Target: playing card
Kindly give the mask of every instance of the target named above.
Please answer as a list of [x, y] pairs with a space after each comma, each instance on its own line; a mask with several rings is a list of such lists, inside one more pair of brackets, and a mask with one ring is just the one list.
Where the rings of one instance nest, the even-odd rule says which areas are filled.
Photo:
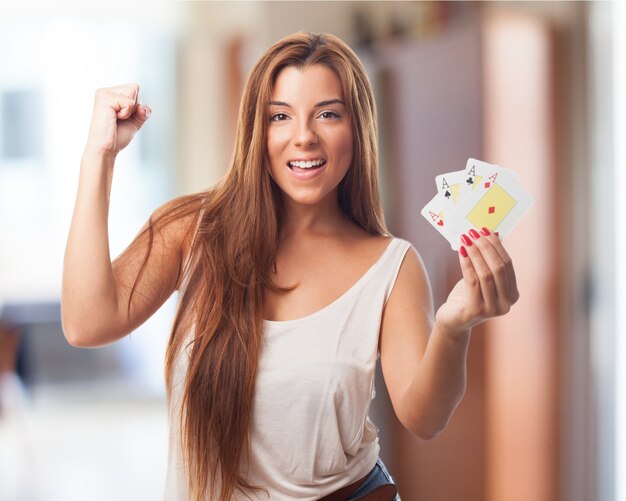
[[447, 200], [451, 202], [453, 207], [456, 207], [463, 197], [464, 191], [466, 187], [465, 183], [466, 175], [465, 169], [460, 171], [451, 172], [439, 175], [435, 179], [438, 193], [442, 193], [443, 197]]
[[499, 234], [500, 240], [507, 236], [523, 215], [533, 205], [533, 198], [517, 182], [516, 172], [469, 157], [465, 170], [450, 172], [436, 176], [437, 195], [425, 206], [421, 213], [437, 231], [443, 235], [450, 243], [452, 248], [457, 251], [460, 247], [460, 236], [473, 228], [478, 229], [485, 227]]
[[469, 229], [486, 227], [492, 232], [497, 231], [501, 240], [508, 235], [523, 215], [533, 205], [533, 198], [519, 185], [509, 172], [500, 167], [470, 159], [468, 163], [469, 168], [466, 172], [469, 189], [452, 216], [447, 219], [448, 231], [460, 233], [466, 233]]
[[454, 205], [452, 201], [445, 198], [445, 195], [439, 192], [433, 198], [422, 210], [421, 213], [428, 222], [441, 234], [448, 240], [454, 250], [458, 250], [460, 245], [460, 232], [449, 229], [447, 221], [447, 217], [453, 213], [454, 209]]
[[472, 190], [475, 186], [479, 185], [482, 179], [490, 177], [494, 171], [496, 171], [510, 177], [515, 182], [517, 181], [515, 172], [494, 164], [487, 163], [473, 158], [469, 158], [464, 172], [464, 181], [465, 189], [464, 194]]

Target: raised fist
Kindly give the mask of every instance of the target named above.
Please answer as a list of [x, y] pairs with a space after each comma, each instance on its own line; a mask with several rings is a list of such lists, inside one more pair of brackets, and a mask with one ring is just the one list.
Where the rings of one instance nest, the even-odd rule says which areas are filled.
[[133, 137], [150, 116], [151, 110], [149, 106], [138, 103], [139, 89], [139, 84], [127, 84], [111, 87], [98, 89], [95, 94], [93, 113], [86, 149], [100, 153], [116, 155], [129, 144]]

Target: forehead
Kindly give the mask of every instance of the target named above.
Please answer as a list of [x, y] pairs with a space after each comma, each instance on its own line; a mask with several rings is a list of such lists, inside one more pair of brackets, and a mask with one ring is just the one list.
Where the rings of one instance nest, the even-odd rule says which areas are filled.
[[280, 71], [275, 80], [272, 90], [272, 100], [283, 101], [290, 103], [296, 101], [318, 101], [324, 99], [338, 98], [343, 99], [343, 91], [340, 79], [334, 71], [326, 66], [318, 64], [298, 68], [293, 66], [287, 66]]

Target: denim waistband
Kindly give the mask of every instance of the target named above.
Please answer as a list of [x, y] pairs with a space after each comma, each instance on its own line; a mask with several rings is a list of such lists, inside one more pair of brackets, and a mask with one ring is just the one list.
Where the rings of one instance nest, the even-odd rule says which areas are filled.
[[[395, 481], [388, 471], [380, 457], [377, 460], [375, 465], [368, 475], [363, 483], [359, 487], [346, 501], [353, 501], [373, 491], [382, 485], [391, 484], [395, 485]], [[393, 501], [401, 501], [400, 495], [396, 494]]]

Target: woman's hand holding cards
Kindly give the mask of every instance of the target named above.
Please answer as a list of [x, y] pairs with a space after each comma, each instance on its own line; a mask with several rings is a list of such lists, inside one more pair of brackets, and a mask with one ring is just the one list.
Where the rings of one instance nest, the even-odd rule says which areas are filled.
[[449, 241], [453, 250], [458, 250], [463, 275], [463, 279], [458, 282], [436, 314], [436, 321], [440, 328], [453, 333], [467, 332], [474, 326], [489, 318], [505, 314], [519, 298], [514, 269], [510, 258], [500, 241], [509, 233], [533, 203], [533, 197], [518, 184], [516, 172], [469, 157], [465, 170], [441, 174], [436, 177], [437, 195], [422, 209], [422, 214], [431, 225]]
[[468, 330], [489, 318], [505, 314], [519, 298], [514, 268], [510, 257], [502, 245], [498, 237], [486, 228], [482, 228], [480, 232], [474, 229], [461, 236], [461, 245], [459, 255], [463, 277], [451, 291], [446, 301], [436, 312], [436, 322], [445, 332], [460, 333]]

